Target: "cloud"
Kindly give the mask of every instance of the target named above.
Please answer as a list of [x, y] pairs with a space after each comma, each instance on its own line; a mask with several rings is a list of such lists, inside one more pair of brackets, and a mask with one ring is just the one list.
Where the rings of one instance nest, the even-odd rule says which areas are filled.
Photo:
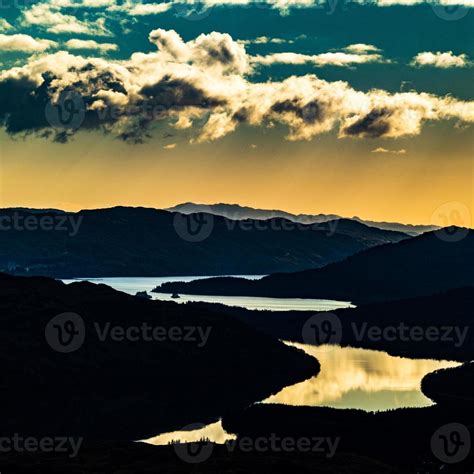
[[71, 39], [66, 42], [65, 45], [68, 49], [75, 50], [97, 50], [105, 52], [118, 50], [118, 45], [110, 43], [99, 43], [93, 40], [89, 40]]
[[13, 29], [13, 26], [7, 21], [3, 19], [0, 19], [0, 32], [5, 32], [10, 30]]
[[411, 63], [412, 66], [429, 66], [439, 68], [460, 68], [472, 66], [472, 62], [469, 59], [466, 54], [454, 55], [452, 51], [446, 52], [421, 52], [414, 57]]
[[[439, 5], [444, 6], [457, 6], [474, 7], [474, 0], [438, 0], [435, 2], [427, 0], [375, 0], [375, 4], [380, 7], [387, 7], [399, 5], [404, 6], [411, 6], [423, 4]], [[362, 0], [361, 3], [374, 4], [370, 1]]]
[[[304, 8], [317, 7], [319, 8], [323, 5], [331, 3], [327, 0], [266, 0], [265, 4], [270, 6], [283, 12], [286, 12], [293, 8]], [[410, 6], [425, 3], [432, 4], [432, 1], [428, 0], [355, 0], [360, 4], [365, 5], [385, 7], [396, 5]], [[202, 0], [202, 3], [210, 6], [221, 5], [228, 5], [232, 6], [239, 5], [247, 5], [255, 3], [262, 3], [261, 0]], [[474, 4], [473, 0], [438, 0], [438, 4], [447, 6], [454, 5], [462, 5], [473, 8]], [[182, 3], [186, 3], [187, 0], [181, 0]]]
[[55, 7], [68, 8], [101, 8], [113, 6], [117, 3], [117, 0], [49, 0], [49, 4]]
[[170, 150], [176, 148], [177, 144], [176, 143], [173, 143], [165, 145], [162, 147], [167, 150]]
[[[59, 9], [82, 9], [87, 10], [105, 8], [110, 12], [124, 12], [131, 16], [157, 15], [170, 11], [176, 10], [180, 16], [186, 16], [186, 12], [192, 13], [197, 10], [201, 13], [213, 7], [247, 7], [251, 5], [264, 5], [277, 10], [282, 14], [289, 14], [292, 9], [305, 8], [320, 8], [326, 6], [332, 14], [336, 5], [328, 0], [266, 0], [262, 3], [262, 0], [182, 0], [155, 2], [147, 2], [143, 0], [47, 0], [41, 5], [48, 5], [49, 9], [59, 13]], [[357, 4], [364, 5], [386, 7], [397, 5], [410, 6], [422, 4], [440, 5], [442, 7], [457, 6], [474, 7], [474, 0], [356, 0]], [[35, 4], [32, 8], [39, 5]]]
[[88, 22], [80, 20], [72, 15], [61, 13], [60, 7], [53, 4], [43, 3], [38, 3], [23, 11], [23, 17], [22, 26], [35, 26], [46, 29], [49, 33], [58, 34], [80, 34], [100, 36], [110, 36], [111, 34], [105, 26], [105, 17], [95, 18], [94, 22]]
[[125, 12], [129, 15], [134, 16], [138, 16], [155, 15], [164, 13], [171, 9], [173, 3], [139, 3], [132, 1], [128, 1], [120, 5], [113, 5], [108, 8], [109, 11], [118, 11]]
[[237, 41], [241, 44], [245, 45], [258, 44], [290, 44], [294, 43], [295, 40], [291, 39], [280, 38], [274, 37], [261, 36], [252, 39], [242, 40]]
[[57, 43], [53, 41], [42, 39], [35, 39], [30, 36], [22, 34], [18, 34], [10, 35], [0, 34], [0, 51], [32, 52], [41, 52], [53, 47], [57, 46]]
[[251, 60], [255, 64], [263, 65], [284, 64], [299, 65], [308, 64], [312, 64], [316, 66], [332, 66], [347, 67], [356, 64], [361, 64], [377, 62], [389, 62], [378, 54], [354, 54], [342, 52], [330, 52], [313, 55], [288, 52], [282, 53], [275, 53], [263, 56], [256, 56]]
[[[161, 122], [180, 130], [188, 129], [193, 143], [216, 140], [234, 131], [242, 124], [258, 127], [285, 126], [287, 140], [309, 140], [320, 134], [337, 130], [339, 138], [393, 138], [420, 134], [425, 121], [455, 120], [467, 124], [474, 122], [474, 103], [456, 99], [450, 96], [440, 97], [432, 94], [415, 92], [393, 93], [377, 89], [366, 92], [358, 91], [343, 81], [328, 82], [313, 74], [289, 77], [282, 81], [250, 82], [251, 60], [244, 47], [226, 34], [211, 32], [186, 42], [173, 30], [156, 29], [148, 37], [157, 47], [157, 51], [149, 53], [136, 52], [127, 60], [114, 61], [103, 58], [86, 58], [63, 51], [31, 59], [22, 67], [14, 67], [0, 73], [0, 122], [10, 134], [38, 133], [64, 143], [81, 126], [80, 130], [99, 130], [132, 143], [146, 140]], [[76, 127], [63, 130], [52, 117], [52, 110], [61, 109], [66, 96], [69, 104], [74, 100], [82, 113]]]
[[[344, 48], [344, 51], [334, 52], [329, 52], [313, 55], [303, 54], [291, 52], [286, 52], [274, 53], [263, 56], [256, 56], [252, 58], [252, 64], [269, 66], [275, 64], [301, 65], [310, 64], [320, 67], [327, 66], [349, 67], [356, 64], [375, 63], [386, 63], [391, 62], [379, 54], [380, 49], [372, 45], [360, 43], [356, 44], [352, 44]], [[261, 38], [266, 39], [266, 37]]]
[[195, 39], [186, 43], [182, 40], [181, 36], [173, 30], [156, 29], [151, 32], [149, 36], [149, 40], [156, 45], [165, 57], [172, 61], [191, 64], [211, 70], [217, 68], [222, 74], [243, 74], [249, 71], [249, 62], [244, 46], [233, 40], [229, 34], [213, 32], [208, 34], [202, 34]]
[[393, 154], [398, 155], [406, 154], [407, 153], [405, 149], [394, 150], [390, 150], [382, 147], [379, 147], [371, 151], [371, 153]]
[[352, 53], [359, 54], [367, 53], [372, 52], [377, 52], [381, 51], [379, 48], [373, 45], [361, 43], [355, 43], [357, 44], [352, 44], [344, 48], [344, 50]]
[[[139, 16], [149, 16], [167, 13], [183, 18], [188, 16], [192, 19], [196, 19], [206, 17], [214, 7], [240, 7], [244, 8], [253, 5], [262, 5], [262, 0], [186, 0], [164, 1], [159, 2], [140, 0], [39, 0], [38, 3], [26, 2], [26, 6], [21, 7], [23, 20], [21, 26], [36, 26], [54, 34], [66, 34], [102, 36], [113, 36], [106, 26], [106, 20], [119, 20], [114, 13], [119, 13], [123, 14], [119, 21], [123, 24], [130, 21]], [[292, 10], [300, 8], [317, 8], [326, 7], [332, 14], [337, 6], [332, 0], [266, 0], [263, 5], [278, 11], [283, 15], [290, 14]], [[425, 3], [433, 6], [446, 7], [457, 6], [474, 7], [474, 0], [355, 0], [357, 4], [364, 5], [386, 7], [394, 5], [416, 5]], [[268, 39], [270, 43], [278, 43], [281, 38], [270, 39], [263, 36], [259, 38], [262, 42]], [[347, 50], [350, 53], [362, 53], [362, 50]], [[364, 52], [376, 52], [376, 50], [369, 49]], [[250, 44], [250, 40], [244, 40], [244, 44]], [[291, 43], [295, 40], [288, 40], [287, 43]], [[353, 46], [365, 46], [362, 44]]]

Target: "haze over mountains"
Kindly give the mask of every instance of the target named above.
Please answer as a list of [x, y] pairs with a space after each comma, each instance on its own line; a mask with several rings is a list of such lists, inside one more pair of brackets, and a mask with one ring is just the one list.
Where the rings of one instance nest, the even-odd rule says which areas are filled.
[[[162, 292], [174, 292], [190, 294], [236, 295], [273, 297], [324, 298], [362, 303], [393, 300], [410, 297], [425, 296], [441, 291], [467, 286], [474, 286], [474, 230], [451, 228], [440, 231], [431, 232], [397, 243], [384, 245], [373, 248], [349, 257], [343, 261], [330, 264], [323, 268], [292, 273], [270, 275], [254, 282], [235, 278], [220, 278], [208, 279], [186, 283], [166, 283], [156, 290]], [[447, 237], [461, 231], [463, 238], [459, 240], [451, 240]]]
[[[168, 208], [166, 210], [188, 214], [203, 212], [222, 216], [231, 219], [239, 220], [244, 219], [255, 219], [262, 220], [276, 218], [283, 218], [295, 222], [306, 224], [320, 223], [338, 219], [350, 219], [348, 218], [333, 214], [299, 214], [297, 215], [280, 210], [269, 210], [257, 209], [236, 204], [199, 204], [188, 202]], [[368, 226], [382, 229], [402, 232], [414, 236], [426, 232], [438, 229], [436, 225], [417, 225], [403, 224], [391, 222], [379, 222], [361, 219], [354, 215], [350, 220], [356, 221], [364, 224]]]
[[237, 221], [210, 215], [187, 216], [162, 210], [144, 208], [116, 207], [108, 209], [86, 210], [75, 213], [47, 210], [4, 209], [0, 211], [3, 226], [0, 232], [0, 270], [23, 275], [42, 275], [63, 278], [87, 277], [261, 274], [317, 268], [342, 259], [371, 247], [408, 238], [406, 234], [369, 227], [357, 222], [343, 219], [308, 226], [277, 218], [266, 221], [256, 220]]

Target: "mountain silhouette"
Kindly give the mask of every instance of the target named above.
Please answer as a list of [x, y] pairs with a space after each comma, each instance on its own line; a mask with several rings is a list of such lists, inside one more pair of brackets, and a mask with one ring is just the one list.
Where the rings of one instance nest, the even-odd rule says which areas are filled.
[[[229, 295], [304, 298], [323, 298], [350, 301], [357, 304], [429, 295], [449, 289], [474, 285], [474, 231], [453, 227], [424, 234], [398, 243], [379, 246], [349, 257], [343, 261], [327, 265], [323, 268], [299, 272], [274, 274], [255, 281], [233, 278], [215, 278], [185, 283], [176, 282], [163, 284], [155, 291], [168, 293], [173, 292], [190, 294]], [[462, 237], [459, 241], [456, 236]]]
[[[394, 356], [446, 360], [467, 361], [474, 360], [474, 340], [471, 334], [472, 312], [474, 305], [474, 287], [463, 287], [432, 295], [385, 302], [370, 303], [353, 308], [333, 310], [330, 314], [337, 316], [341, 323], [340, 338], [336, 341], [342, 346], [346, 346], [385, 351]], [[273, 312], [264, 310], [254, 311], [241, 308], [199, 302], [199, 307], [224, 313], [236, 318], [258, 330], [278, 339], [302, 343], [314, 343], [308, 336], [304, 329], [305, 325], [310, 318], [314, 316], [314, 312], [306, 311], [285, 311]], [[388, 334], [393, 334], [392, 327], [398, 330], [401, 326], [405, 328], [400, 330], [401, 337], [371, 337], [369, 328], [377, 327], [382, 331], [389, 327]], [[421, 328], [424, 335], [434, 333], [434, 337], [406, 337], [414, 327]]]
[[[166, 210], [188, 214], [204, 212], [225, 217], [231, 219], [239, 220], [246, 219], [257, 219], [262, 220], [276, 218], [283, 218], [297, 223], [308, 224], [326, 222], [339, 219], [348, 219], [335, 214], [294, 214], [280, 210], [266, 210], [253, 208], [236, 204], [226, 204], [222, 203], [214, 204], [199, 204], [188, 202], [168, 208]], [[404, 224], [393, 222], [380, 222], [363, 219], [355, 216], [349, 219], [369, 226], [386, 230], [402, 232], [412, 236], [418, 235], [422, 233], [438, 229], [440, 227], [433, 225], [418, 225]]]
[[[1, 437], [16, 432], [29, 434], [79, 435], [94, 439], [143, 439], [193, 423], [215, 421], [228, 410], [263, 399], [287, 385], [302, 381], [318, 372], [319, 366], [315, 359], [270, 337], [257, 332], [238, 320], [199, 308], [168, 302], [152, 301], [118, 292], [106, 286], [83, 282], [65, 284], [45, 277], [17, 277], [0, 273], [0, 346], [3, 374], [0, 384]], [[189, 328], [209, 329], [207, 339], [166, 337], [158, 340], [142, 337], [135, 329], [132, 336], [118, 340], [111, 337], [101, 338], [98, 326], [103, 331], [107, 324], [125, 330], [145, 325], [160, 329], [160, 336], [178, 328], [190, 336]], [[82, 342], [70, 348], [68, 338], [62, 339], [55, 329], [61, 326], [59, 315], [74, 325], [69, 334], [82, 334]]]
[[[263, 274], [320, 267], [371, 247], [389, 242], [397, 242], [408, 237], [406, 234], [376, 229], [346, 219], [307, 226], [282, 219], [237, 221], [207, 214], [188, 216], [161, 210], [142, 208], [116, 207], [108, 209], [86, 210], [75, 213], [65, 213], [61, 211], [1, 210], [3, 222], [11, 221], [10, 229], [0, 231], [0, 270], [22, 275], [42, 275], [62, 278], [85, 277], [200, 275]], [[28, 230], [24, 228], [25, 221], [30, 226]], [[31, 226], [39, 222], [47, 225]], [[20, 223], [14, 227], [13, 219]], [[62, 223], [61, 228], [55, 228], [58, 223]]]

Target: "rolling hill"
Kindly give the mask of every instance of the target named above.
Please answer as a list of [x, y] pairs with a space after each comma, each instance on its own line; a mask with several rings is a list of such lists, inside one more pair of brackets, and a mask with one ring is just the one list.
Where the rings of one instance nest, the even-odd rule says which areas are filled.
[[422, 233], [438, 229], [438, 227], [433, 225], [416, 225], [404, 224], [393, 222], [380, 222], [368, 220], [364, 220], [356, 216], [349, 219], [333, 214], [294, 214], [280, 210], [266, 210], [253, 208], [236, 204], [227, 204], [223, 203], [215, 204], [198, 204], [189, 202], [176, 205], [166, 210], [174, 212], [180, 212], [184, 214], [188, 214], [204, 212], [225, 217], [231, 219], [239, 220], [246, 219], [257, 219], [261, 220], [277, 218], [283, 218], [295, 222], [303, 224], [309, 224], [325, 222], [340, 219], [347, 219], [364, 224], [371, 227], [387, 230], [402, 232], [412, 236], [418, 235]]
[[460, 231], [466, 235], [460, 241], [450, 241], [442, 238], [438, 231], [428, 233], [398, 243], [379, 246], [349, 257], [343, 261], [331, 264], [323, 268], [292, 273], [278, 273], [252, 282], [236, 278], [215, 278], [186, 283], [170, 283], [162, 285], [155, 291], [162, 292], [175, 292], [189, 294], [235, 295], [274, 297], [311, 298], [324, 298], [364, 303], [430, 295], [442, 291], [455, 288], [474, 285], [474, 230], [450, 228], [443, 231], [449, 233]]
[[356, 222], [341, 220], [307, 226], [282, 219], [234, 221], [222, 217], [203, 214], [188, 216], [178, 213], [146, 208], [115, 207], [110, 209], [84, 210], [77, 213], [64, 213], [60, 211], [36, 211], [16, 209], [5, 209], [0, 211], [3, 227], [0, 233], [0, 270], [22, 275], [41, 275], [61, 278], [86, 277], [257, 274], [261, 274], [317, 268], [374, 246], [406, 239], [406, 234], [371, 228]]
[[[116, 291], [106, 286], [83, 282], [66, 284], [45, 277], [17, 277], [0, 273], [0, 355], [4, 375], [0, 383], [0, 411], [3, 421], [0, 431], [1, 436], [11, 433], [80, 435], [95, 439], [143, 439], [193, 423], [215, 421], [226, 411], [264, 398], [285, 386], [308, 378], [319, 370], [318, 362], [301, 352], [255, 331], [238, 320], [187, 305], [145, 300]], [[189, 329], [206, 329], [208, 337], [204, 340], [194, 336]], [[139, 331], [145, 324], [149, 329], [147, 334]]]

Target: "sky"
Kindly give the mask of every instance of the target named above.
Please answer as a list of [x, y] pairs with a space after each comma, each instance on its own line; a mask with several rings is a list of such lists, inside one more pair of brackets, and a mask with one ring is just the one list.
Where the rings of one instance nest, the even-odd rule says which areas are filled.
[[164, 208], [185, 201], [204, 203], [224, 202], [301, 213], [325, 213], [407, 223], [447, 223], [472, 227], [474, 207], [473, 123], [474, 25], [474, 0], [383, 0], [359, 1], [272, 0], [266, 3], [249, 0], [154, 2], [107, 0], [0, 0], [0, 205], [74, 210], [122, 205]]

